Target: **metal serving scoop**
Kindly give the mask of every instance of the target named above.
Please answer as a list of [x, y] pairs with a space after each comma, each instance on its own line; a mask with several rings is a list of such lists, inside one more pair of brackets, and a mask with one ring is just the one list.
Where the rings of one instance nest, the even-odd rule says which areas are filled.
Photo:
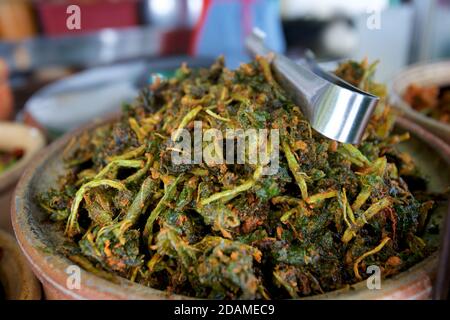
[[[333, 75], [322, 70], [311, 58], [306, 65], [298, 64], [281, 54], [275, 53], [272, 62], [273, 74], [282, 87], [288, 92], [295, 103], [300, 106], [301, 110], [310, 122], [311, 126], [318, 132], [331, 139], [346, 143], [359, 144], [370, 117], [378, 101], [378, 98], [357, 88]], [[254, 55], [268, 55], [271, 51], [264, 44], [264, 33], [256, 28], [246, 40], [247, 49]]]

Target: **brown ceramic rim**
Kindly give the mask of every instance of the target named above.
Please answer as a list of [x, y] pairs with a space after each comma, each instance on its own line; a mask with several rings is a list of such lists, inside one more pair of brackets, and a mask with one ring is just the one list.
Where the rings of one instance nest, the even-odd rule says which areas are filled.
[[[43, 282], [44, 286], [57, 293], [52, 297], [71, 299], [191, 299], [190, 297], [169, 294], [165, 292], [134, 283], [122, 278], [117, 279], [118, 283], [111, 282], [81, 269], [81, 290], [69, 290], [66, 286], [67, 275], [65, 269], [73, 263], [64, 256], [48, 253], [40, 248], [44, 245], [40, 240], [29, 216], [28, 209], [24, 200], [34, 173], [50, 156], [65, 146], [70, 138], [111, 120], [107, 120], [92, 123], [64, 136], [40, 152], [33, 163], [27, 168], [16, 189], [12, 205], [12, 222], [19, 244], [38, 278]], [[311, 299], [426, 299], [431, 297], [431, 290], [437, 263], [437, 252], [404, 272], [384, 280], [381, 290], [368, 290], [365, 281], [360, 282], [347, 288], [308, 298]], [[438, 152], [449, 166], [450, 164], [450, 146], [421, 127], [404, 118], [398, 118], [397, 123], [400, 128], [411, 132]]]

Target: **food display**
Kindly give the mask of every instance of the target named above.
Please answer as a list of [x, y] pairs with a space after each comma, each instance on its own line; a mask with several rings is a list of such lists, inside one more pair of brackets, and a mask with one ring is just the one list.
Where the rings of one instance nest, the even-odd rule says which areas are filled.
[[23, 157], [24, 151], [21, 149], [17, 149], [10, 151], [6, 151], [0, 150], [0, 174], [2, 173], [12, 166]]
[[422, 86], [415, 84], [409, 85], [404, 93], [403, 98], [412, 108], [428, 116], [445, 123], [450, 124], [450, 87], [426, 86]]
[[[235, 72], [226, 68], [220, 58], [208, 69], [190, 69], [184, 64], [171, 79], [158, 79], [141, 93], [133, 103], [125, 106], [120, 119], [84, 133], [70, 142], [63, 153], [66, 170], [54, 187], [34, 199], [48, 214], [48, 219], [59, 227], [67, 240], [58, 250], [86, 270], [110, 280], [117, 275], [146, 286], [191, 297], [223, 299], [275, 299], [296, 298], [319, 294], [346, 287], [368, 277], [367, 267], [373, 265], [380, 267], [383, 278], [405, 270], [425, 258], [436, 249], [427, 235], [440, 232], [432, 217], [434, 201], [425, 191], [424, 182], [410, 155], [396, 149], [397, 144], [408, 139], [409, 133], [393, 133], [395, 118], [385, 100], [386, 88], [372, 80], [376, 65], [363, 61], [342, 63], [335, 74], [360, 88], [382, 97], [360, 145], [343, 144], [323, 137], [312, 129], [300, 110], [277, 83], [266, 58], [258, 57], [255, 61], [241, 65]], [[182, 130], [193, 131], [199, 122], [203, 130], [216, 129], [226, 137], [226, 129], [266, 129], [279, 131], [279, 162], [275, 173], [264, 175], [262, 165], [257, 163], [175, 163], [172, 157]], [[268, 155], [276, 151], [272, 148], [266, 148]], [[225, 139], [214, 141], [223, 146]]]

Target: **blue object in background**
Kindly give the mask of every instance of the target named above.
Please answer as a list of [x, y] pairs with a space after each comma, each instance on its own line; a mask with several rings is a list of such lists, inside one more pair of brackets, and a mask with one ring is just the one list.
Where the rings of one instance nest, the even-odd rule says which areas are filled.
[[249, 61], [250, 58], [245, 49], [245, 39], [250, 33], [255, 26], [266, 33], [266, 43], [269, 48], [277, 52], [284, 52], [285, 48], [285, 42], [281, 25], [279, 2], [278, 0], [204, 0], [202, 14], [194, 34], [194, 41], [192, 45], [192, 50], [194, 55], [205, 56], [215, 56], [224, 55], [226, 60], [227, 67], [232, 68], [238, 67], [240, 63]]

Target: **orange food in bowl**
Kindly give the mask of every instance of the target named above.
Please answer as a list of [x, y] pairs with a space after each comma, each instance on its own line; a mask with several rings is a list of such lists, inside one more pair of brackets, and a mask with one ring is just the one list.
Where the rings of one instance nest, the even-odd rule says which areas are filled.
[[425, 114], [435, 119], [446, 123], [450, 123], [450, 90], [447, 88], [440, 88], [434, 85], [430, 86], [422, 86], [415, 84], [410, 84], [407, 88], [403, 96], [403, 98], [412, 108]]

